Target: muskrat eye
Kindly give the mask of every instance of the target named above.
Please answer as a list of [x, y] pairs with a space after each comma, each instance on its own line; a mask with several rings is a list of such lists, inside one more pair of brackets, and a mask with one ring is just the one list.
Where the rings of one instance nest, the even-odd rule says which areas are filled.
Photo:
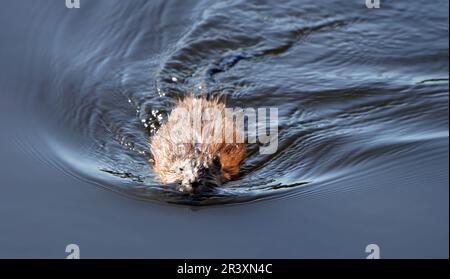
[[184, 168], [180, 167], [179, 170], [180, 171], [184, 171]]
[[219, 156], [215, 156], [213, 159], [213, 163], [215, 166], [220, 168], [221, 166], [221, 161]]

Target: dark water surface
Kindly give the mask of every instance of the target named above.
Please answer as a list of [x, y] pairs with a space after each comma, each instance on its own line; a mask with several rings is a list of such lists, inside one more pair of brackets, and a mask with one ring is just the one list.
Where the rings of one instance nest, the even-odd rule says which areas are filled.
[[[382, 257], [448, 257], [449, 220], [448, 151], [449, 33], [448, 1], [382, 1], [381, 9], [367, 9], [362, 1], [143, 1], [81, 0], [81, 9], [66, 9], [64, 0], [0, 0], [0, 109], [1, 116], [0, 257], [64, 257], [66, 244], [80, 244], [82, 257], [327, 257], [365, 257], [366, 244], [375, 243], [380, 246]], [[239, 178], [206, 195], [194, 198], [171, 191], [159, 184], [149, 167], [148, 139], [164, 120], [177, 98], [189, 92], [197, 92], [202, 83], [209, 91], [224, 95], [230, 107], [277, 107], [279, 111], [279, 148], [274, 155], [260, 155], [257, 145], [249, 145]]]

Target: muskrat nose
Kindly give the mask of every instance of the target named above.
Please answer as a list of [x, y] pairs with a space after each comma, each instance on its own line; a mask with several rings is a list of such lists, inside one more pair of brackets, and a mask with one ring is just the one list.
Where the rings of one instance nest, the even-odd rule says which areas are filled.
[[179, 189], [183, 192], [191, 193], [195, 193], [199, 191], [200, 190], [202, 185], [201, 181], [200, 181], [196, 179], [191, 179], [193, 180], [186, 180], [181, 183], [181, 188]]
[[191, 187], [194, 189], [198, 188], [202, 185], [201, 184], [199, 181], [195, 181], [191, 183]]

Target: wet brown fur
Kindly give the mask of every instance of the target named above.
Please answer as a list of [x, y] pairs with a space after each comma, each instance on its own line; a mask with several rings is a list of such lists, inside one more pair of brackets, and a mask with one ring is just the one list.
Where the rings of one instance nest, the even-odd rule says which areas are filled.
[[[217, 98], [208, 99], [204, 97], [198, 98], [190, 95], [178, 101], [175, 107], [171, 112], [167, 121], [150, 140], [150, 146], [152, 157], [151, 161], [154, 171], [162, 183], [181, 183], [187, 179], [185, 174], [178, 170], [184, 169], [184, 161], [194, 160], [196, 165], [201, 165], [205, 167], [210, 167], [214, 159], [220, 158], [221, 174], [220, 181], [224, 182], [234, 178], [239, 174], [240, 168], [240, 164], [244, 158], [245, 154], [245, 148], [243, 143], [236, 143], [236, 134], [242, 132], [237, 130], [236, 125], [230, 120], [225, 118], [225, 104]], [[202, 116], [205, 111], [211, 109], [215, 110], [221, 114], [214, 114], [211, 119], [202, 121], [202, 128], [197, 130], [192, 125], [192, 119], [197, 119]], [[233, 132], [233, 143], [226, 143], [225, 138], [225, 125], [231, 125]], [[212, 143], [207, 143], [213, 136], [215, 129], [222, 129], [223, 135], [221, 139]], [[200, 144], [195, 144], [192, 142], [203, 142]], [[194, 137], [195, 141], [191, 141]]]

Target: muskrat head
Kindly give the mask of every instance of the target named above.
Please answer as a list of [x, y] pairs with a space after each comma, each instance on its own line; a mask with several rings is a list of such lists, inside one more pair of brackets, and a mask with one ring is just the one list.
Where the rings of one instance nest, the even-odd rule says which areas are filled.
[[172, 181], [180, 184], [179, 190], [183, 192], [192, 193], [196, 194], [210, 190], [212, 187], [220, 185], [222, 183], [221, 174], [221, 167], [220, 160], [217, 156], [213, 158], [208, 158], [205, 160], [202, 158], [191, 158], [187, 160], [182, 160], [175, 163], [173, 169], [177, 174], [178, 178], [174, 181]]
[[[167, 120], [150, 139], [150, 149], [152, 156], [151, 162], [155, 173], [163, 184], [169, 184], [178, 183], [181, 191], [193, 194], [205, 191], [214, 186], [219, 185], [237, 176], [239, 172], [239, 166], [244, 157], [245, 152], [244, 143], [237, 143], [237, 135], [241, 133], [233, 121], [225, 117], [225, 105], [217, 99], [197, 98], [189, 96], [177, 102], [177, 106], [172, 110]], [[225, 135], [232, 135], [234, 140], [227, 143]], [[231, 127], [232, 131], [227, 131]]]
[[183, 192], [192, 194], [196, 194], [204, 192], [222, 183], [222, 168], [219, 154], [211, 154], [185, 147], [182, 150], [182, 152], [176, 152], [177, 148], [172, 149], [170, 154], [166, 154], [162, 157], [154, 157], [153, 160], [154, 168], [160, 179], [165, 184], [179, 184], [178, 189]]

